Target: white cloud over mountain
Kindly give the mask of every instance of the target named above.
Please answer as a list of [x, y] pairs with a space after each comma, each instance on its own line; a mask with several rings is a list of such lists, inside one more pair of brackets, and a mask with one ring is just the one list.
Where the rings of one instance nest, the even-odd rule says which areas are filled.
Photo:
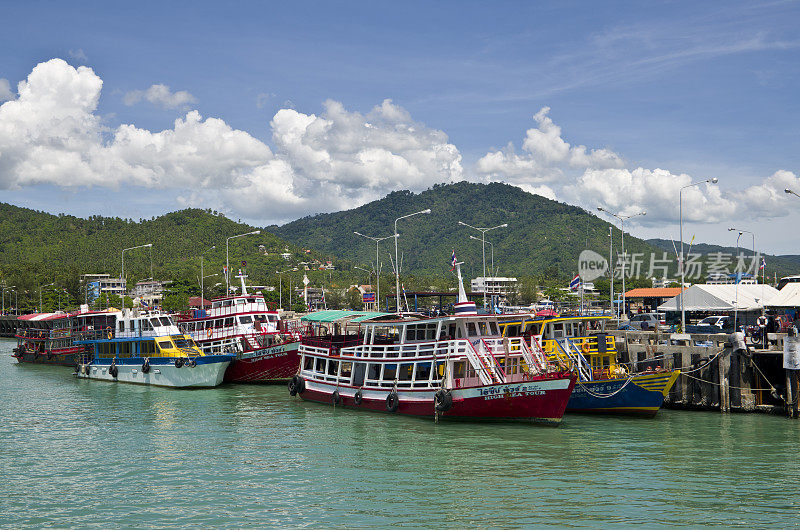
[[[598, 206], [625, 213], [647, 210], [646, 222], [675, 221], [679, 189], [698, 178], [661, 169], [627, 168], [622, 156], [608, 149], [569, 144], [545, 107], [533, 116], [535, 125], [526, 132], [518, 153], [513, 144], [480, 157], [470, 175], [462, 168], [462, 156], [444, 132], [414, 121], [407, 111], [387, 99], [365, 114], [348, 111], [339, 101], [326, 101], [320, 114], [306, 114], [291, 108], [280, 109], [269, 122], [274, 148], [217, 118], [204, 118], [195, 109], [176, 119], [172, 128], [156, 132], [125, 123], [114, 128], [106, 126], [97, 111], [103, 82], [89, 66], [73, 67], [58, 58], [37, 65], [13, 94], [8, 81], [0, 83], [0, 146], [0, 189], [15, 189], [38, 184], [50, 184], [66, 188], [96, 186], [112, 188], [131, 186], [170, 191], [188, 204], [203, 204], [252, 219], [268, 222], [357, 206], [398, 189], [422, 190], [437, 182], [502, 180], [533, 193], [570, 202], [592, 209]], [[788, 171], [781, 170], [741, 192], [724, 193], [720, 186], [703, 185], [684, 190], [684, 217], [695, 221], [712, 222], [746, 216], [778, 216], [787, 213], [786, 187], [800, 189], [800, 178]], [[156, 83], [146, 90], [129, 92], [125, 97], [126, 105], [145, 100], [165, 108], [182, 108], [196, 100], [186, 91], [172, 92], [168, 86]]]

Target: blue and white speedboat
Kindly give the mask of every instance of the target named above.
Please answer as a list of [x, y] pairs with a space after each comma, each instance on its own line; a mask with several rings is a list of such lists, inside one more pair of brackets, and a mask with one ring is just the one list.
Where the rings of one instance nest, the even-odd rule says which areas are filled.
[[82, 378], [180, 388], [197, 388], [218, 386], [222, 381], [226, 370], [235, 356], [227, 354], [205, 355], [188, 335], [182, 333], [169, 315], [163, 313], [127, 310], [112, 312], [85, 313], [77, 320], [74, 332], [76, 345], [83, 345], [85, 349], [76, 366], [76, 376]]

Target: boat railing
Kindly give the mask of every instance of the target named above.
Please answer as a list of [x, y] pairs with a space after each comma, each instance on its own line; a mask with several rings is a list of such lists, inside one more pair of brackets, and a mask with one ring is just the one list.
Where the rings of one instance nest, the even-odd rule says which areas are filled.
[[73, 331], [73, 335], [76, 341], [91, 341], [121, 339], [152, 338], [160, 336], [183, 334], [183, 331], [178, 327], [169, 327], [173, 329], [163, 330], [142, 330], [140, 329], [120, 331], [110, 326], [109, 327], [98, 329], [79, 329]]
[[63, 338], [69, 336], [69, 329], [64, 329], [65, 333], [54, 334], [55, 330], [44, 328], [28, 328], [24, 329], [18, 329], [15, 335], [16, 338], [35, 341], [36, 340], [45, 340], [53, 338]]
[[568, 338], [563, 338], [554, 341], [561, 353], [569, 360], [572, 369], [577, 371], [581, 381], [590, 381], [593, 379], [591, 367], [589, 363], [582, 354], [580, 349]]
[[235, 304], [204, 309], [191, 309], [179, 312], [177, 315], [180, 320], [195, 320], [208, 319], [233, 316], [242, 313], [265, 312], [275, 312], [276, 308], [275, 304], [267, 303], [263, 302], [249, 302], [242, 304]]

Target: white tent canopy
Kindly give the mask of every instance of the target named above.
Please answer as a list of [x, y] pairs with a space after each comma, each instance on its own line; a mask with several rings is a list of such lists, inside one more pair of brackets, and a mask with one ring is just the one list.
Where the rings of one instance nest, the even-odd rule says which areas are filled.
[[760, 310], [779, 294], [777, 290], [769, 285], [757, 284], [695, 284], [688, 288], [682, 293], [666, 302], [658, 307], [659, 311], [681, 311], [680, 297], [685, 295], [684, 310], [689, 311], [753, 311]]
[[770, 300], [766, 305], [773, 307], [800, 307], [800, 283], [795, 282], [786, 284], [778, 293], [775, 297]]

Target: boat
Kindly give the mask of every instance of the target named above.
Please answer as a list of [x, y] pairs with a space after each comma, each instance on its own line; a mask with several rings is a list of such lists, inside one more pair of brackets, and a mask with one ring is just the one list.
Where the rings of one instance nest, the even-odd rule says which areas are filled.
[[569, 369], [577, 375], [578, 379], [567, 406], [567, 412], [627, 414], [655, 416], [663, 404], [664, 400], [680, 374], [679, 370], [650, 369], [640, 373], [632, 373], [622, 364], [618, 363], [615, 336], [605, 333], [605, 323], [612, 318], [608, 316], [559, 316], [538, 318], [531, 315], [508, 315], [500, 323], [505, 335], [522, 335], [531, 349], [539, 351], [551, 361]]
[[467, 301], [458, 266], [459, 299], [455, 306], [456, 314], [433, 317], [411, 313], [380, 316], [358, 322], [352, 333], [348, 333], [349, 324], [338, 333], [308, 334], [300, 340], [300, 369], [288, 384], [290, 394], [305, 400], [357, 409], [447, 420], [521, 421], [559, 424], [576, 380], [574, 373], [558, 369], [545, 358], [532, 352], [522, 337], [502, 338], [496, 317], [491, 315], [478, 315], [474, 302]]
[[75, 375], [80, 378], [180, 388], [214, 387], [222, 382], [226, 370], [235, 356], [227, 354], [205, 355], [188, 335], [183, 334], [168, 314], [155, 311], [127, 310], [122, 311], [85, 313], [77, 316], [74, 331], [74, 344], [84, 346], [85, 352], [78, 358]]
[[217, 298], [210, 302], [210, 307], [206, 309], [208, 302], [201, 299], [198, 308], [178, 314], [177, 321], [182, 330], [189, 335], [205, 354], [234, 354], [235, 358], [225, 374], [225, 382], [247, 383], [285, 382], [296, 373], [299, 365], [299, 339], [303, 331], [299, 324], [284, 322], [275, 308], [270, 308], [261, 294], [248, 294], [245, 282], [246, 275], [240, 274], [241, 294]]
[[58, 312], [56, 313], [39, 313], [24, 315], [18, 317], [19, 324], [15, 333], [17, 344], [13, 351], [13, 355], [19, 363], [29, 363], [71, 366], [76, 366], [76, 355], [82, 354], [84, 347], [73, 343], [72, 326], [74, 315], [69, 313]]

